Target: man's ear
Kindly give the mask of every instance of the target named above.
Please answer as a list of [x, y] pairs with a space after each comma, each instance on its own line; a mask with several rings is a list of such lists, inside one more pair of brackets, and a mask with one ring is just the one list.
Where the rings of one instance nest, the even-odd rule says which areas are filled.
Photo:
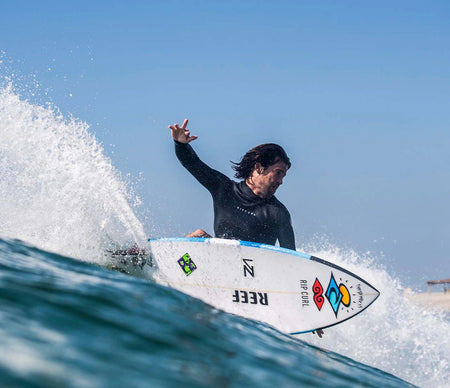
[[256, 163], [255, 164], [254, 170], [259, 174], [262, 174], [264, 170], [263, 165], [262, 167], [261, 163], [258, 162]]

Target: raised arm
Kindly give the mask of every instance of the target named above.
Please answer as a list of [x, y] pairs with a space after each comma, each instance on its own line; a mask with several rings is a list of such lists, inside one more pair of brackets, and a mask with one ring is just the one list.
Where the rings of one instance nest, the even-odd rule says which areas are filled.
[[223, 184], [230, 180], [225, 175], [211, 168], [202, 161], [200, 159], [189, 143], [199, 137], [195, 136], [191, 136], [187, 126], [188, 121], [186, 118], [182, 125], [175, 124], [170, 126], [172, 137], [175, 142], [175, 150], [177, 157], [183, 166], [206, 188], [213, 194]]

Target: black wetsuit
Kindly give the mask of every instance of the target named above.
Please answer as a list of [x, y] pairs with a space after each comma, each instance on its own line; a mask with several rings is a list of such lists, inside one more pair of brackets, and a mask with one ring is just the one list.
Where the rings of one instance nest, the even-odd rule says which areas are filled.
[[178, 158], [182, 164], [212, 195], [214, 207], [214, 228], [215, 236], [220, 238], [235, 239], [274, 245], [278, 239], [280, 246], [291, 249], [295, 249], [295, 240], [289, 213], [285, 206], [273, 196], [267, 199], [261, 198], [254, 194], [244, 181], [238, 182], [233, 181], [221, 173], [211, 168], [201, 161], [190, 145], [181, 143], [175, 141], [175, 150]]

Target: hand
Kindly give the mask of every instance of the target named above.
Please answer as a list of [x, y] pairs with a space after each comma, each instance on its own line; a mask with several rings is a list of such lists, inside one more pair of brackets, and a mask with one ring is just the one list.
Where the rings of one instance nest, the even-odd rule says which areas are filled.
[[212, 236], [208, 234], [208, 233], [201, 229], [197, 229], [197, 230], [186, 235], [185, 237], [194, 237], [207, 238], [211, 238]]
[[198, 136], [190, 136], [190, 131], [186, 128], [188, 123], [188, 119], [185, 119], [181, 127], [177, 124], [175, 124], [168, 127], [171, 129], [171, 134], [174, 140], [178, 141], [178, 142], [187, 144], [194, 140], [198, 138]]

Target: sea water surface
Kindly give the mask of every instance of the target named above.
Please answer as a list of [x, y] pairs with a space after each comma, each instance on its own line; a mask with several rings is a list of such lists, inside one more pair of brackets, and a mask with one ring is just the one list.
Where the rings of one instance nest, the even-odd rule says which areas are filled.
[[380, 290], [381, 295], [375, 303], [355, 318], [326, 330], [323, 338], [308, 334], [292, 337], [262, 323], [227, 314], [175, 290], [106, 269], [104, 251], [114, 244], [143, 243], [147, 236], [133, 206], [135, 198], [86, 124], [78, 120], [65, 118], [53, 107], [32, 104], [20, 98], [11, 85], [5, 85], [0, 93], [0, 386], [74, 386], [79, 387], [118, 386], [349, 386], [398, 387], [411, 385], [441, 387], [448, 386], [450, 357], [449, 320], [448, 314], [422, 310], [409, 302], [400, 291], [403, 285], [377, 263], [377, 258], [332, 246], [305, 246], [298, 249], [335, 263], [356, 273]]

